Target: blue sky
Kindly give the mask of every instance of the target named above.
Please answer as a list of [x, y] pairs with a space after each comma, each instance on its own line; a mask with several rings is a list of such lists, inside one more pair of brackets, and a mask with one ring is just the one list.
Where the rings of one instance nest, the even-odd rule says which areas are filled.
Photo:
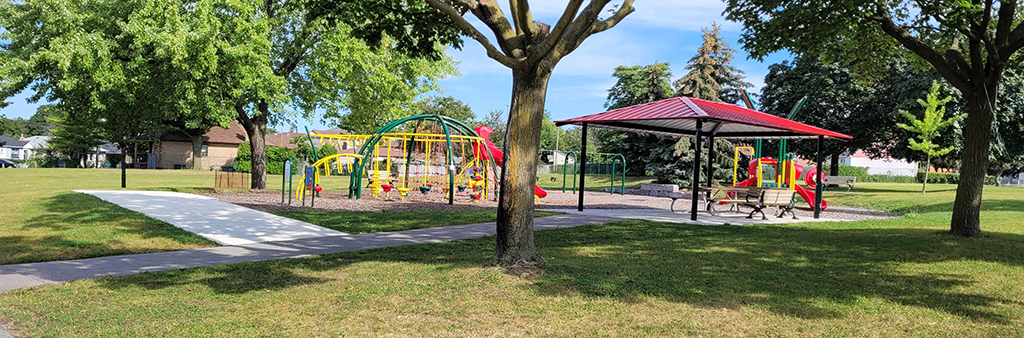
[[[750, 92], [759, 92], [769, 65], [790, 58], [787, 54], [770, 55], [763, 63], [748, 58], [738, 41], [742, 26], [726, 21], [721, 14], [726, 5], [719, 0], [642, 0], [634, 3], [636, 10], [614, 28], [591, 36], [575, 51], [566, 57], [556, 66], [549, 84], [546, 105], [554, 120], [558, 120], [602, 112], [608, 89], [616, 82], [611, 75], [616, 66], [646, 65], [656, 62], [669, 62], [673, 73], [673, 80], [685, 74], [685, 64], [695, 53], [702, 41], [701, 28], [716, 23], [721, 25], [721, 37], [738, 52], [733, 65], [746, 72], [747, 80], [755, 85]], [[486, 57], [483, 49], [476, 41], [467, 38], [462, 50], [450, 50], [449, 55], [460, 62], [459, 69], [463, 76], [446, 79], [438, 83], [445, 92], [427, 94], [432, 95], [452, 96], [470, 105], [479, 118], [494, 109], [508, 110], [511, 94], [511, 70]], [[555, 23], [565, 7], [567, 0], [533, 0], [531, 4], [535, 20], [551, 24]], [[20, 117], [29, 118], [39, 105], [26, 103], [27, 93], [7, 100], [13, 104], [0, 110], [8, 118]], [[318, 118], [311, 122], [299, 121], [299, 130], [305, 122], [316, 129], [328, 127], [318, 123]], [[485, 35], [490, 31], [485, 29], [477, 19], [469, 18]], [[507, 2], [502, 1], [503, 9], [508, 10]]]

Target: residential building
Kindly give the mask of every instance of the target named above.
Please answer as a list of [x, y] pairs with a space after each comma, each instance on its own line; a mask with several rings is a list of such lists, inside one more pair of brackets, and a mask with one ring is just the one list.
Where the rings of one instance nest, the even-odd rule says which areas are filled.
[[[202, 137], [203, 142], [201, 148], [202, 162], [199, 167], [204, 170], [220, 170], [225, 167], [231, 167], [237, 155], [237, 150], [239, 145], [248, 141], [247, 135], [243, 127], [237, 121], [231, 121], [228, 128], [214, 127]], [[179, 133], [161, 132], [155, 136], [156, 141], [151, 148], [155, 164], [150, 167], [158, 169], [193, 169], [193, 150], [190, 138]]]
[[23, 153], [23, 149], [28, 142], [19, 140], [8, 136], [0, 135], [0, 152], [0, 159], [15, 160], [22, 160], [26, 158]]
[[857, 167], [868, 167], [867, 174], [876, 174], [898, 176], [916, 176], [918, 169], [918, 164], [915, 162], [909, 162], [905, 160], [901, 160], [890, 158], [881, 158], [873, 159], [867, 156], [863, 151], [859, 150], [851, 154], [845, 154], [840, 156], [839, 163]]

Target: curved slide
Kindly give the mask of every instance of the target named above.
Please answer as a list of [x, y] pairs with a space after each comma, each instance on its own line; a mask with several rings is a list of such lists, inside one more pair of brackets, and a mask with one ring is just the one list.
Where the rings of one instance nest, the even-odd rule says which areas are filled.
[[[484, 139], [485, 143], [497, 166], [503, 167], [503, 151], [494, 145], [489, 139], [489, 135], [493, 134], [493, 132], [488, 126], [480, 126], [474, 129], [474, 130], [480, 137]], [[545, 198], [548, 194], [545, 190], [535, 185], [535, 195], [540, 198]], [[481, 151], [485, 158], [488, 152], [475, 149], [473, 151]], [[477, 148], [475, 144], [473, 148]]]
[[[798, 177], [803, 174], [805, 181], [809, 187], [814, 188], [816, 184], [814, 180], [816, 172], [816, 168], [812, 167], [806, 168], [806, 169], [798, 165], [796, 168]], [[800, 196], [805, 200], [810, 208], [814, 208], [815, 192], [807, 189], [799, 185], [795, 185], [795, 189]], [[757, 182], [757, 178], [752, 175], [756, 175], [757, 160], [750, 162], [749, 171], [752, 177], [737, 184], [736, 186], [748, 186], [746, 187], [756, 186]], [[761, 162], [767, 164], [774, 164], [774, 159], [766, 159]], [[827, 201], [822, 200], [822, 210], [826, 209], [828, 205]], [[771, 163], [765, 160], [770, 160], [773, 162]]]

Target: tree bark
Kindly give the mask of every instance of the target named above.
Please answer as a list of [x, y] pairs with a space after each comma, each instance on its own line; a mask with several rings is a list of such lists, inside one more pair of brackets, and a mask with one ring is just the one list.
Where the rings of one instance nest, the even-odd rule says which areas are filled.
[[505, 150], [496, 228], [497, 232], [495, 258], [498, 262], [509, 263], [520, 261], [535, 262], [543, 260], [536, 248], [533, 235], [534, 223], [534, 189], [541, 131], [537, 126], [542, 125], [547, 84], [550, 76], [549, 72], [513, 70], [513, 89], [506, 135]]
[[249, 138], [251, 153], [251, 189], [266, 189], [266, 160], [265, 137], [269, 111], [267, 102], [261, 100], [257, 106], [257, 115], [250, 118], [241, 105], [236, 105], [235, 108], [239, 116], [238, 120], [246, 131]]
[[960, 178], [953, 207], [950, 233], [957, 236], [970, 237], [981, 235], [980, 222], [980, 213], [984, 181], [989, 161], [991, 134], [995, 96], [997, 90], [993, 84], [992, 88], [977, 88], [970, 93], [965, 93], [968, 109], [968, 115], [963, 129], [964, 141], [961, 166]]
[[839, 151], [835, 151], [829, 156], [831, 156], [830, 161], [829, 175], [832, 176], [839, 176], [839, 159], [841, 152]]
[[926, 161], [926, 166], [922, 189], [922, 194], [926, 193], [927, 182], [928, 182], [930, 170], [930, 155], [928, 155]]
[[202, 170], [202, 158], [201, 154], [202, 148], [202, 134], [188, 134], [192, 144], [192, 170]]

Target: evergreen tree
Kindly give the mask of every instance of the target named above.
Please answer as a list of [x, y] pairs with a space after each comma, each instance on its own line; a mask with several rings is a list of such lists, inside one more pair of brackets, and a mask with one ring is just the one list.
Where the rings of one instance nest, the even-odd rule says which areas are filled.
[[744, 72], [729, 64], [733, 58], [736, 51], [728, 46], [719, 36], [720, 25], [712, 24], [712, 30], [704, 29], [703, 44], [698, 50], [697, 55], [690, 59], [686, 68], [689, 72], [681, 78], [674, 82], [676, 90], [676, 96], [685, 96], [707, 100], [734, 103], [740, 100], [741, 91], [745, 88], [753, 87], [750, 83], [743, 81]]

